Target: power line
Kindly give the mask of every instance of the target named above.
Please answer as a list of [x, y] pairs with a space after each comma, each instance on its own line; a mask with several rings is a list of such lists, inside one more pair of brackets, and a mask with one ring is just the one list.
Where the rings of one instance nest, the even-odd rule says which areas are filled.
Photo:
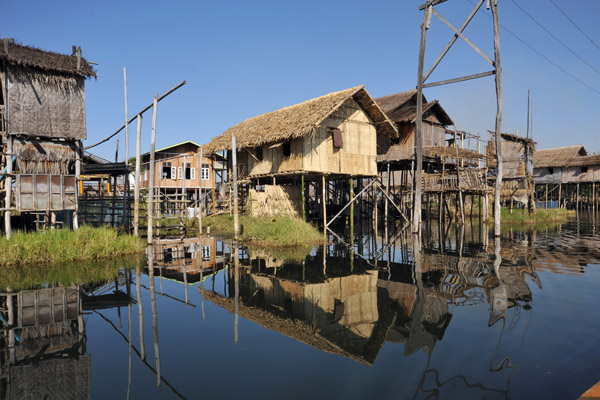
[[[554, 62], [522, 39], [516, 34], [505, 26], [500, 24], [503, 30], [509, 33], [516, 39], [526, 46], [531, 50], [551, 64], [561, 71], [589, 89], [596, 93], [600, 95], [600, 91], [594, 88], [566, 70], [559, 65]], [[486, 11], [481, 11], [490, 18], [493, 18]], [[466, 0], [474, 6], [476, 5], [472, 0]]]
[[566, 18], [568, 20], [581, 32], [581, 34], [585, 36], [596, 48], [600, 49], [600, 46], [589, 36], [578, 26], [578, 24], [573, 21], [553, 0], [549, 0]]
[[510, 0], [516, 6], [532, 20], [558, 42], [566, 49], [587, 65], [589, 67], [599, 74], [600, 74], [599, 70], [585, 60], [568, 46], [548, 29], [538, 21], [529, 13], [518, 4], [515, 0]]

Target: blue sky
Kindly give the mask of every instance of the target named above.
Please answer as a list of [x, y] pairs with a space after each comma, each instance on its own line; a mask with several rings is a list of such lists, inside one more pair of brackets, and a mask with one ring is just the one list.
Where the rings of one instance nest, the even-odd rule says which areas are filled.
[[[97, 142], [116, 130], [124, 121], [123, 66], [127, 67], [130, 117], [151, 102], [154, 94], [164, 92], [183, 80], [189, 83], [158, 105], [157, 148], [190, 139], [203, 144], [244, 119], [328, 93], [362, 84], [374, 98], [416, 87], [419, 38], [423, 13], [417, 9], [423, 0], [367, 1], [107, 1], [1, 1], [0, 36], [14, 37], [19, 43], [70, 54], [72, 44], [81, 45], [85, 59], [97, 63], [98, 78], [86, 81], [87, 145]], [[535, 53], [505, 30], [501, 31], [501, 62], [503, 70], [504, 112], [503, 131], [525, 135], [527, 119], [527, 89], [531, 90], [534, 107], [533, 134], [539, 148], [582, 144], [591, 152], [600, 152], [600, 128], [597, 120], [600, 101], [600, 74], [582, 62], [528, 18], [515, 4], [519, 4], [591, 65], [600, 71], [600, 51], [571, 24], [549, 0], [499, 0], [500, 22], [544, 55], [595, 90], [590, 89], [567, 75]], [[460, 129], [488, 138], [487, 129], [493, 129], [495, 117], [494, 77], [487, 78], [424, 90], [428, 100], [438, 99]], [[428, 81], [432, 81], [491, 70], [490, 65], [459, 40]], [[600, 2], [593, 0], [553, 0], [599, 45], [600, 39], [597, 17], [600, 11]], [[480, 11], [464, 33], [493, 59], [493, 35], [491, 19]], [[434, 17], [427, 38], [426, 69], [452, 36], [449, 29]], [[472, 7], [470, 0], [450, 0], [435, 8], [456, 26], [460, 25]], [[142, 151], [148, 151], [152, 113], [147, 113], [144, 118]], [[115, 139], [94, 149], [95, 154], [114, 159]], [[124, 154], [124, 135], [119, 133], [121, 159]], [[133, 138], [130, 145], [130, 156], [135, 150]]]

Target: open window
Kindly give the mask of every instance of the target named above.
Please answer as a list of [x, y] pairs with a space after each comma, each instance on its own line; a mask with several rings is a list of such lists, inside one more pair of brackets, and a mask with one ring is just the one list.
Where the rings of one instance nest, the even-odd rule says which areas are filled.
[[173, 173], [171, 165], [171, 162], [163, 162], [162, 165], [161, 178], [164, 179], [173, 179]]
[[283, 156], [286, 157], [290, 157], [291, 155], [291, 142], [289, 141], [287, 141], [283, 143], [282, 148]]
[[192, 179], [191, 172], [191, 167], [190, 163], [186, 163], [185, 170], [185, 179], [187, 180]]
[[256, 156], [256, 157], [258, 161], [263, 161], [264, 156], [263, 151], [263, 147], [261, 146], [255, 148]]

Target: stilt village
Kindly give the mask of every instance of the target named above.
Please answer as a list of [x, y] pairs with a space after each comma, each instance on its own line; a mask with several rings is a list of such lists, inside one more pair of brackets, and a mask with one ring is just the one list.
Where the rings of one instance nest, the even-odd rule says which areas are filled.
[[[43, 226], [61, 226], [77, 229], [81, 224], [108, 225], [137, 233], [141, 227], [152, 238], [153, 220], [172, 218], [175, 227], [181, 218], [239, 212], [265, 217], [282, 215], [305, 219], [327, 229], [333, 224], [353, 224], [355, 220], [371, 220], [374, 227], [390, 223], [413, 224], [413, 232], [418, 232], [421, 219], [458, 220], [476, 217], [487, 221], [490, 201], [497, 193], [499, 204], [533, 215], [537, 207], [598, 210], [600, 195], [600, 155], [589, 155], [582, 145], [539, 150], [529, 129], [525, 134], [502, 132], [468, 133], [454, 123], [439, 101], [427, 99], [422, 93], [423, 80], [417, 88], [374, 99], [362, 85], [327, 94], [239, 122], [204, 145], [195, 138], [155, 150], [157, 104], [184, 85], [185, 81], [162, 94], [101, 143], [125, 132], [126, 150], [135, 139], [136, 155], [118, 154], [118, 140], [114, 162], [92, 154], [96, 144], [86, 144], [85, 79], [97, 76], [91, 64], [83, 57], [81, 48], [74, 46], [70, 55], [45, 51], [4, 38], [0, 47], [1, 125], [2, 131], [0, 177], [4, 235], [10, 237], [13, 228], [37, 229]], [[143, 113], [152, 111], [152, 138], [140, 138]], [[151, 152], [140, 154], [141, 142], [151, 141]], [[140, 223], [140, 201], [147, 214]]]
[[[418, 10], [421, 17], [417, 84], [399, 88], [396, 81], [378, 87], [367, 75], [343, 87], [334, 86], [348, 79], [331, 80], [326, 89], [305, 93], [282, 84], [280, 90], [295, 94], [292, 101], [244, 103], [241, 115], [209, 96], [222, 82], [197, 90], [208, 69], [186, 77], [170, 71], [168, 84], [146, 98], [151, 78], [134, 80], [136, 68], [118, 67], [118, 85], [102, 92], [124, 106], [124, 115], [103, 107], [101, 123], [95, 122], [97, 78], [114, 73], [114, 62], [105, 68], [92, 43], [42, 49], [10, 37], [0, 37], [0, 399], [84, 399], [114, 396], [133, 398], [259, 397], [263, 398], [570, 398], [591, 386], [600, 394], [597, 303], [600, 277], [600, 154], [562, 133], [554, 148], [540, 148], [548, 139], [534, 128], [532, 91], [523, 88], [523, 127], [514, 130], [513, 114], [504, 119], [498, 0], [473, 0], [462, 26], [454, 26], [437, 11], [446, 0], [426, 0]], [[453, 66], [440, 75], [454, 78], [434, 81], [456, 41], [485, 64], [482, 73]], [[467, 26], [480, 10], [488, 33], [488, 55], [468, 38]], [[459, 113], [470, 100], [493, 105], [495, 117]], [[229, 123], [207, 133], [212, 103]], [[431, 35], [433, 18], [451, 30], [448, 40], [436, 48], [440, 35]], [[463, 81], [487, 81], [476, 97], [460, 90]], [[205, 103], [176, 101], [193, 87]], [[203, 115], [189, 124], [182, 103]], [[427, 89], [442, 86], [448, 89], [436, 100]], [[270, 86], [252, 96], [275, 97]], [[510, 96], [509, 114], [522, 106]], [[440, 51], [426, 64], [425, 49]], [[218, 6], [204, 4], [191, 7], [195, 12]], [[475, 131], [478, 117], [489, 130]]]

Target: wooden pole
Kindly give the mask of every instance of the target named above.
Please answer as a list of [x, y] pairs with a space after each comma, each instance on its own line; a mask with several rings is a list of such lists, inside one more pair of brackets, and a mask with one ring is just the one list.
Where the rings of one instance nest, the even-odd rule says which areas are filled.
[[426, 36], [427, 30], [429, 27], [429, 23], [431, 16], [432, 6], [429, 2], [425, 9], [423, 22], [421, 26], [421, 35], [418, 70], [417, 97], [416, 124], [414, 140], [415, 146], [415, 160], [416, 164], [413, 188], [414, 193], [412, 231], [414, 233], [418, 233], [420, 229], [421, 215], [422, 160], [423, 158], [422, 140], [423, 130], [422, 123], [423, 101], [422, 97], [423, 85], [423, 76]]
[[301, 182], [302, 202], [302, 215], [303, 221], [306, 221], [306, 208], [305, 189], [305, 178], [303, 173], [301, 176]]
[[[203, 148], [201, 145], [200, 150], [200, 167], [198, 172], [200, 173], [200, 187], [198, 201], [198, 214], [199, 232], [201, 235], [203, 230], [202, 223], [202, 183], [203, 185], [202, 176], [203, 154]], [[214, 167], [212, 177], [213, 185], [214, 187], [214, 178], [215, 180]]]
[[[76, 145], [76, 149], [75, 172], [75, 180], [79, 186], [81, 180], [81, 163], [82, 147], [82, 143], [80, 139]], [[75, 205], [75, 209], [73, 215], [73, 229], [78, 231], [79, 227], [78, 219], [79, 209], [79, 204], [78, 197], [76, 197], [77, 200]]]
[[233, 164], [232, 168], [233, 172], [233, 203], [234, 227], [234, 231], [235, 239], [238, 240], [239, 230], [239, 221], [238, 198], [237, 165], [237, 158], [236, 139], [234, 134], [232, 134], [232, 160]]
[[558, 207], [559, 209], [562, 208], [562, 182], [560, 182], [559, 185], [558, 203]]
[[135, 175], [134, 198], [134, 235], [139, 237], [139, 209], [140, 191], [141, 169], [141, 135], [142, 117], [140, 113], [137, 116], [136, 149], [136, 158]]
[[492, 0], [492, 11], [494, 30], [494, 38], [495, 68], [496, 72], [495, 77], [495, 81], [497, 105], [495, 128], [496, 157], [497, 165], [497, 172], [494, 199], [494, 233], [495, 237], [499, 237], [501, 233], [501, 220], [500, 197], [502, 185], [503, 163], [502, 159], [501, 136], [502, 114], [502, 90], [501, 75], [500, 52], [500, 28], [498, 10], [498, 0]]
[[141, 295], [141, 274], [139, 262], [136, 268], [136, 294], [138, 306], [138, 314], [139, 336], [140, 350], [141, 354], [140, 356], [143, 361], [145, 358], [144, 330], [144, 324], [143, 303]]
[[123, 68], [124, 76], [125, 117], [125, 163], [126, 169], [124, 179], [124, 213], [123, 217], [127, 219], [127, 229], [129, 229], [131, 220], [130, 219], [131, 217], [129, 205], [129, 140], [128, 127], [129, 123], [128, 114], [128, 105], [127, 84], [127, 80], [126, 67]]
[[327, 226], [326, 207], [326, 186], [325, 175], [323, 175], [322, 178], [322, 197], [323, 217], [323, 224], [324, 228], [323, 232], [325, 236], [326, 233]]
[[[388, 161], [387, 166], [387, 179], [386, 190], [387, 196], [385, 197], [389, 197], [390, 183], [390, 165]], [[384, 214], [386, 230], [387, 230], [388, 222], [388, 206], [389, 200], [386, 199], [385, 206]]]
[[[215, 187], [216, 173], [214, 167], [214, 160], [213, 163], [213, 170], [212, 189], [212, 214], [214, 215], [216, 211], [215, 198]], [[221, 187], [223, 184], [223, 169], [221, 169]]]
[[547, 205], [548, 199], [548, 185], [546, 182], [545, 187], [545, 207], [543, 208], [547, 209], [548, 207], [548, 203]]
[[151, 143], [149, 173], [149, 180], [147, 217], [147, 240], [148, 244], [152, 244], [153, 225], [153, 215], [154, 211], [153, 207], [154, 193], [155, 155], [156, 126], [158, 96], [154, 97], [153, 111], [151, 135]]
[[5, 230], [6, 238], [10, 240], [11, 234], [11, 207], [12, 185], [12, 176], [10, 175], [13, 171], [13, 163], [12, 159], [13, 155], [13, 137], [9, 135], [6, 135], [7, 145], [7, 150], [5, 155], [5, 159], [7, 163], [6, 168], [7, 175], [5, 177]]
[[187, 202], [185, 202], [187, 199], [187, 194], [186, 185], [187, 181], [186, 177], [187, 163], [187, 157], [188, 156], [184, 155], [183, 160], [183, 166], [182, 170], [183, 174], [182, 191], [182, 200], [185, 201], [181, 203], [183, 208], [184, 208], [184, 214], [182, 215], [186, 215], [185, 212], [187, 212]]
[[[156, 303], [156, 292], [154, 278], [153, 251], [151, 247], [148, 250], [148, 270], [149, 280], [150, 296], [152, 316], [153, 334], [154, 344], [155, 364], [157, 381], [156, 384], [160, 388], [161, 384], [160, 361], [159, 345], [158, 328], [157, 310]], [[160, 270], [162, 273], [162, 268]]]
[[[353, 180], [351, 177], [349, 181], [350, 191], [350, 200], [351, 198], [350, 213], [349, 219], [350, 227], [350, 235], [352, 246], [354, 242], [354, 187]], [[353, 250], [353, 245], [352, 248]]]

